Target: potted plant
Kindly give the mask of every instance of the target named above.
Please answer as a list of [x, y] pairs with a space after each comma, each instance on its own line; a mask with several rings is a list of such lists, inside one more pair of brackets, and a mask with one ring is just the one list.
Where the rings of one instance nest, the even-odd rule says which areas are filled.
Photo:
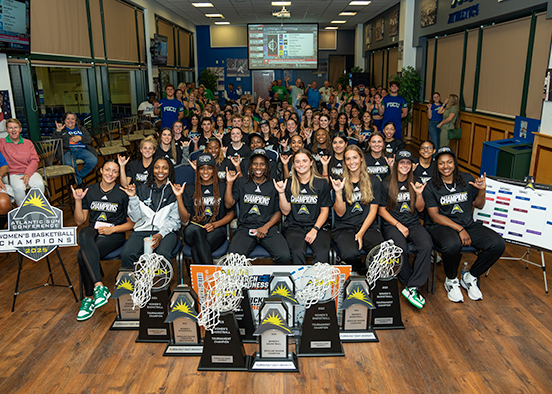
[[200, 86], [201, 85], [203, 84], [206, 88], [211, 90], [212, 92], [216, 92], [217, 90], [217, 82], [218, 78], [217, 77], [210, 69], [206, 68], [200, 72], [198, 81]]
[[399, 90], [399, 95], [405, 98], [408, 104], [408, 114], [404, 121], [407, 125], [412, 123], [412, 112], [413, 104], [420, 101], [420, 94], [422, 85], [422, 81], [416, 70], [412, 66], [408, 66], [395, 75], [390, 77], [388, 82], [395, 81], [399, 82], [400, 89]]

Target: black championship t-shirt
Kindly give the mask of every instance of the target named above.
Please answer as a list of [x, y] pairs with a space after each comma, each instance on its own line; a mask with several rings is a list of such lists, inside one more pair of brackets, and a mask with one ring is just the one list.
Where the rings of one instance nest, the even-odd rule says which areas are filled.
[[[465, 173], [460, 173], [465, 182], [464, 186], [457, 184], [453, 184], [441, 185], [440, 189], [436, 189], [432, 181], [428, 182], [424, 190], [423, 195], [426, 208], [438, 207], [440, 214], [447, 217], [456, 223], [462, 226], [467, 226], [473, 223], [473, 217], [472, 213], [473, 203], [478, 193], [478, 189], [467, 182], [474, 182], [474, 178], [471, 174]], [[428, 219], [428, 226], [436, 225]]]
[[143, 163], [141, 159], [138, 160], [134, 160], [128, 163], [126, 170], [126, 176], [131, 178], [130, 182], [138, 186], [142, 184], [147, 182], [147, 178], [149, 173], [152, 169], [153, 160], [147, 168], [143, 166]]
[[424, 184], [428, 182], [432, 178], [434, 170], [434, 162], [433, 158], [430, 165], [428, 168], [424, 168], [419, 162], [419, 159], [416, 159], [417, 166], [413, 173], [416, 180]]
[[[353, 200], [352, 204], [349, 204], [346, 199], [344, 189], [342, 192], [343, 200], [346, 206], [346, 210], [342, 218], [336, 215], [333, 230], [339, 230], [350, 229], [357, 231], [361, 228], [369, 213], [371, 206], [373, 205], [380, 206], [381, 190], [381, 183], [375, 176], [371, 176], [370, 179], [372, 186], [372, 191], [374, 198], [369, 204], [362, 204], [361, 199], [360, 182], [356, 183], [353, 183]], [[379, 228], [378, 222], [377, 217], [370, 226], [370, 228]]]
[[404, 148], [404, 144], [401, 140], [395, 139], [391, 140], [393, 141], [388, 142], [384, 142], [384, 151], [388, 154], [394, 155], [396, 152]]
[[367, 167], [368, 173], [377, 176], [381, 180], [385, 179], [390, 173], [390, 169], [384, 156], [377, 159], [373, 158], [373, 156], [369, 153], [365, 155], [365, 159]]
[[329, 176], [335, 179], [342, 179], [343, 173], [343, 160], [338, 159], [334, 157], [330, 160], [329, 166], [330, 164], [329, 172]]
[[182, 149], [180, 145], [176, 145], [176, 158], [172, 158], [172, 149], [171, 151], [170, 147], [168, 151], [164, 151], [161, 146], [158, 146], [158, 147], [153, 156], [154, 160], [160, 157], [164, 157], [168, 159], [172, 160], [174, 166], [175, 165], [181, 164], [182, 158]]
[[[205, 219], [198, 224], [204, 225], [209, 223], [214, 213], [215, 198], [213, 194], [213, 184], [209, 185], [201, 185], [201, 189], [203, 198], [203, 203], [205, 206]], [[190, 220], [194, 221], [195, 210], [194, 209], [194, 200], [195, 184], [190, 184], [185, 187], [183, 202], [187, 212], [191, 215]], [[228, 211], [225, 208], [223, 199], [226, 188], [226, 183], [220, 181], [218, 185], [219, 189], [219, 212], [214, 221], [219, 221], [225, 216]]]
[[291, 192], [291, 179], [288, 180], [285, 192], [286, 198], [291, 203], [291, 212], [287, 217], [285, 223], [286, 227], [300, 227], [309, 228], [314, 226], [320, 213], [322, 207], [331, 207], [332, 203], [330, 193], [330, 188], [328, 182], [323, 179], [315, 178], [313, 181], [313, 188], [311, 189], [308, 184], [299, 184], [299, 195], [293, 196]]
[[120, 189], [120, 185], [116, 184], [110, 191], [105, 192], [100, 188], [100, 183], [96, 183], [89, 186], [87, 194], [83, 197], [82, 206], [84, 210], [89, 210], [89, 226], [94, 227], [96, 222], [102, 222], [114, 225], [120, 225], [127, 222], [127, 214], [129, 198], [127, 194]]
[[[398, 183], [398, 193], [394, 210], [390, 211], [391, 216], [402, 224], [408, 227], [419, 223], [418, 212], [412, 203], [407, 181]], [[389, 188], [389, 180], [382, 182], [381, 193], [381, 197], [380, 206], [386, 207], [388, 198]]]
[[238, 149], [236, 150], [231, 144], [229, 145], [226, 153], [226, 157], [230, 159], [233, 156], [237, 154], [241, 157], [242, 161], [244, 160], [248, 160], [251, 154], [251, 151], [249, 147], [244, 143], [242, 143], [242, 146]]
[[279, 197], [272, 180], [268, 180], [259, 185], [252, 181], [246, 182], [246, 178], [242, 177], [236, 180], [233, 186], [232, 193], [234, 199], [238, 205], [239, 209], [238, 227], [248, 229], [256, 229], [266, 224], [275, 213], [279, 211]]

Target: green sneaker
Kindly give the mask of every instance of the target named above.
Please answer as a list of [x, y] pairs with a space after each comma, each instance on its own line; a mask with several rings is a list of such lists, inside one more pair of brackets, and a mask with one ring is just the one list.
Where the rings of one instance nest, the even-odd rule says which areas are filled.
[[82, 301], [80, 309], [78, 313], [77, 320], [79, 321], [83, 321], [88, 319], [93, 316], [93, 315], [95, 311], [94, 301], [90, 298], [84, 298]]
[[421, 294], [418, 288], [415, 288], [416, 295], [419, 301], [422, 305], [425, 305], [426, 302], [424, 298]]
[[402, 292], [402, 295], [413, 305], [419, 309], [423, 308], [423, 304], [420, 300], [418, 296], [419, 294], [417, 289], [415, 288], [411, 288], [405, 287]]
[[97, 309], [106, 304], [111, 295], [107, 287], [105, 286], [96, 286], [94, 289], [94, 303], [95, 309]]

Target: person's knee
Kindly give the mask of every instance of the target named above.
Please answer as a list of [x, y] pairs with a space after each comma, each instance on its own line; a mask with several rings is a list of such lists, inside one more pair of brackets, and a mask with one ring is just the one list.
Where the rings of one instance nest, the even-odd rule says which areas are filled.
[[12, 204], [11, 199], [9, 195], [5, 193], [0, 193], [0, 215], [4, 215], [8, 213], [12, 208]]

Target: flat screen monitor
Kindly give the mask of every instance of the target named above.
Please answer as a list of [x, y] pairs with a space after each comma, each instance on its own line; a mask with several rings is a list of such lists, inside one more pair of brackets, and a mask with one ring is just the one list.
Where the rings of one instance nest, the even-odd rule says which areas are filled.
[[316, 70], [318, 67], [318, 24], [248, 24], [248, 50], [249, 70], [274, 69], [311, 69]]
[[30, 0], [0, 0], [0, 52], [7, 53], [30, 53]]

